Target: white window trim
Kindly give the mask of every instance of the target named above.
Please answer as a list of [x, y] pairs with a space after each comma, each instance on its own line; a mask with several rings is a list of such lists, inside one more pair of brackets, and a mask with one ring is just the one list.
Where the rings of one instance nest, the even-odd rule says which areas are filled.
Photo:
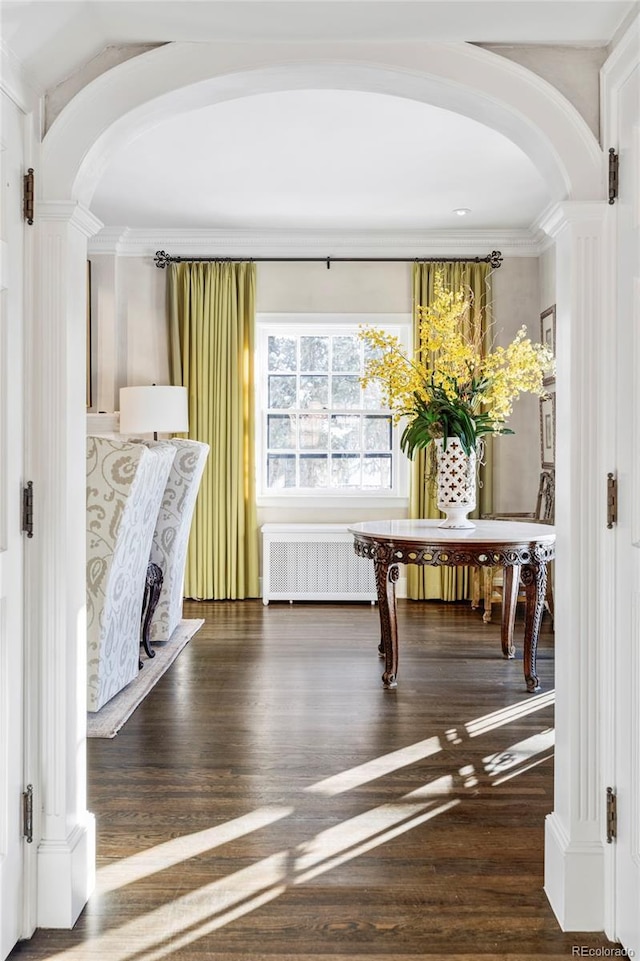
[[410, 313], [337, 313], [294, 312], [282, 313], [260, 312], [256, 314], [255, 400], [256, 448], [256, 498], [258, 507], [276, 507], [291, 506], [319, 508], [329, 507], [337, 509], [364, 506], [371, 509], [394, 509], [407, 508], [409, 501], [409, 464], [399, 447], [398, 429], [394, 428], [394, 485], [388, 493], [382, 491], [344, 490], [313, 492], [285, 489], [279, 492], [268, 491], [264, 485], [265, 420], [263, 416], [264, 390], [264, 353], [261, 349], [265, 328], [299, 328], [308, 324], [311, 329], [367, 325], [394, 330], [409, 351], [411, 347], [412, 318]]

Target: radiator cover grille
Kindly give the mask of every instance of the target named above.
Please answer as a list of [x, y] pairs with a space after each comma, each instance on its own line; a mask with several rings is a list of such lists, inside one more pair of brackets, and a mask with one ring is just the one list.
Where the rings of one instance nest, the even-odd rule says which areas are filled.
[[322, 525], [264, 525], [263, 530], [263, 601], [266, 605], [271, 600], [376, 601], [376, 593], [373, 562], [356, 556], [353, 546], [353, 538], [343, 526], [322, 529]]

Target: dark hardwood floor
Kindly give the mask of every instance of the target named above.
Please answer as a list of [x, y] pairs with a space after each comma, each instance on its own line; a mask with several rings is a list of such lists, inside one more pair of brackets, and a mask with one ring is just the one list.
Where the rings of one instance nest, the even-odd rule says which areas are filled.
[[344, 961], [413, 961], [417, 959], [552, 961], [576, 956], [580, 948], [611, 947], [602, 934], [562, 934], [543, 892], [543, 818], [553, 808], [553, 636], [546, 616], [538, 656], [542, 693], [526, 695], [521, 662], [521, 619], [517, 625], [518, 659], [506, 662], [501, 655], [498, 623], [487, 625], [465, 604], [399, 602], [400, 657], [398, 689], [381, 688], [377, 609], [368, 605], [272, 604], [249, 602], [186, 603], [185, 617], [205, 617], [207, 621], [115, 739], [88, 741], [89, 807], [97, 816], [98, 888], [72, 931], [41, 930], [14, 950], [11, 960], [62, 959], [70, 961]]

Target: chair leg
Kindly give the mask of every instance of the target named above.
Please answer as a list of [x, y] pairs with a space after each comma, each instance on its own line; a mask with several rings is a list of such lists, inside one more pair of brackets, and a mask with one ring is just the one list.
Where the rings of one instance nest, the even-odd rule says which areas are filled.
[[150, 647], [150, 634], [151, 622], [159, 601], [163, 580], [163, 576], [161, 568], [156, 563], [148, 563], [143, 602], [141, 642], [148, 657], [153, 658], [156, 652]]
[[471, 570], [471, 609], [474, 610], [479, 607], [480, 599], [480, 580], [481, 574], [479, 568], [473, 567]]
[[484, 612], [482, 618], [484, 623], [490, 623], [492, 618], [492, 607], [493, 581], [495, 570], [493, 567], [482, 568], [483, 584]]

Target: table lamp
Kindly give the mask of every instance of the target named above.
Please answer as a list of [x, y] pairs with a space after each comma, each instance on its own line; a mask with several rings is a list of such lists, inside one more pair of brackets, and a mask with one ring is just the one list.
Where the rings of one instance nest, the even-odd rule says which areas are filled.
[[187, 388], [176, 386], [153, 386], [125, 387], [120, 389], [120, 424], [119, 429], [121, 434], [143, 434], [153, 432], [154, 440], [158, 440], [158, 433], [179, 433], [188, 431], [188, 411]]

